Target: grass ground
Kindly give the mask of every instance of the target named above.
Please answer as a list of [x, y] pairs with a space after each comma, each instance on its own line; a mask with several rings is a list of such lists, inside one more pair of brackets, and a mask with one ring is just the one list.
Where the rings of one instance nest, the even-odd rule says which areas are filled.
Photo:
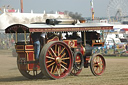
[[104, 74], [100, 76], [93, 76], [93, 75], [90, 70], [90, 68], [83, 68], [82, 72], [77, 76], [67, 76], [66, 78], [57, 80], [43, 79], [32, 79], [34, 80], [28, 79], [26, 78], [21, 75], [17, 68], [16, 59], [16, 57], [12, 57], [11, 52], [10, 50], [0, 50], [0, 85], [128, 85], [128, 57], [105, 57], [106, 63], [106, 69]]

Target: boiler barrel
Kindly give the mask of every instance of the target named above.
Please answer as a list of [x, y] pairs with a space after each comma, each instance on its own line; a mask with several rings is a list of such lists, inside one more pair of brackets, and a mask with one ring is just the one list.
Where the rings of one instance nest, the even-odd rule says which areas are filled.
[[57, 24], [61, 25], [68, 24], [72, 24], [73, 25], [77, 23], [77, 20], [71, 19], [47, 19], [46, 22], [46, 24], [51, 25], [59, 25]]
[[86, 53], [85, 51], [85, 56], [91, 56], [92, 54], [92, 50], [93, 48], [89, 45], [87, 44], [85, 47]]

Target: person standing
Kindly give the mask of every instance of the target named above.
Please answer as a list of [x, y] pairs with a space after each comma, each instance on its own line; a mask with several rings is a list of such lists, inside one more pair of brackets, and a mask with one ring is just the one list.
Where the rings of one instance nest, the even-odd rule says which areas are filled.
[[35, 60], [38, 61], [39, 60], [39, 56], [41, 45], [40, 39], [44, 37], [45, 35], [45, 33], [39, 32], [35, 32], [31, 34], [31, 37], [34, 47]]

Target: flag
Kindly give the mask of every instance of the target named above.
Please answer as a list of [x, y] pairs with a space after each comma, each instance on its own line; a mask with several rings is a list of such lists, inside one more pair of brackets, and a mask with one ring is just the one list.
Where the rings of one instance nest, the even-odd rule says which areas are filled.
[[90, 1], [91, 7], [92, 9], [93, 7], [93, 0]]
[[16, 12], [16, 10], [12, 9], [8, 9], [5, 11], [10, 12]]
[[91, 0], [90, 2], [91, 8], [92, 13], [94, 11], [93, 8], [93, 0]]
[[58, 14], [64, 14], [64, 12], [58, 12]]

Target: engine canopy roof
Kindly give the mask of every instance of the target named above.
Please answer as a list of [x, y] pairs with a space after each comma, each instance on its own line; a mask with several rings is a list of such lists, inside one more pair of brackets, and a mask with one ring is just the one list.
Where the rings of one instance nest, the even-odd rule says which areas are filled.
[[22, 33], [27, 32], [25, 33], [36, 32], [78, 32], [82, 31], [95, 30], [109, 30], [113, 29], [113, 26], [109, 24], [105, 23], [81, 23], [73, 25], [63, 25], [65, 24], [61, 25], [55, 25], [41, 24], [43, 23], [39, 24], [39, 23], [37, 24], [15, 24], [10, 26], [5, 29], [5, 33], [17, 33], [15, 32], [20, 33]]

